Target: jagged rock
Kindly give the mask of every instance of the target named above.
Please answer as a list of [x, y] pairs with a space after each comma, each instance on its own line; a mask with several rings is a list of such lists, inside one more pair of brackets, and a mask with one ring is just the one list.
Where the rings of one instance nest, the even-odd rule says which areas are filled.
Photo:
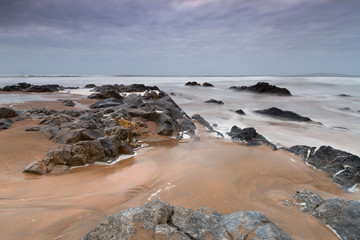
[[310, 212], [312, 216], [316, 218], [329, 227], [342, 239], [347, 240], [355, 240], [359, 239], [360, 233], [360, 202], [352, 200], [346, 200], [339, 198], [332, 198], [327, 200], [323, 200], [320, 196], [310, 191], [305, 190], [301, 190], [294, 194], [294, 197], [299, 201], [306, 206], [306, 210]]
[[267, 115], [283, 119], [288, 120], [298, 121], [303, 122], [308, 122], [312, 121], [310, 118], [301, 116], [291, 111], [286, 111], [275, 107], [271, 107], [271, 108], [260, 110], [254, 111], [257, 113], [264, 114], [262, 115]]
[[204, 82], [202, 86], [205, 87], [214, 87], [214, 85], [210, 83], [206, 82]]
[[205, 101], [205, 103], [212, 103], [222, 105], [225, 103], [221, 102], [223, 101], [212, 99]]
[[104, 92], [108, 90], [110, 90], [114, 91], [118, 93], [135, 92], [155, 91], [159, 91], [159, 88], [155, 86], [145, 86], [144, 84], [140, 84], [122, 85], [123, 84], [119, 85], [115, 84], [116, 85], [107, 85], [99, 86], [94, 88], [94, 91], [99, 92]]
[[120, 99], [124, 98], [122, 97], [115, 91], [111, 90], [107, 90], [107, 91], [96, 93], [94, 93], [88, 96], [89, 99], [106, 99], [111, 98]]
[[110, 107], [114, 107], [119, 105], [123, 103], [124, 102], [120, 99], [113, 98], [109, 98], [107, 99], [99, 100], [99, 101], [91, 105], [90, 104], [90, 109], [106, 108]]
[[7, 129], [11, 127], [11, 126], [14, 122], [13, 120], [9, 119], [2, 119], [4, 120], [0, 120], [0, 129]]
[[198, 114], [196, 114], [192, 116], [192, 120], [193, 119], [197, 121], [201, 124], [205, 126], [209, 131], [217, 133], [217, 134], [223, 138], [224, 138], [223, 134], [215, 130], [214, 129], [203, 117]]
[[245, 115], [245, 112], [243, 110], [239, 109], [235, 111], [237, 114], [241, 115]]
[[185, 82], [185, 86], [201, 86], [201, 84], [200, 84], [195, 81], [190, 81], [186, 83]]
[[246, 128], [242, 129], [236, 126], [233, 126], [228, 134], [232, 139], [246, 142], [247, 145], [252, 146], [257, 146], [263, 144], [264, 144], [271, 146], [275, 151], [276, 147], [276, 146], [267, 140], [260, 134], [258, 134], [254, 128]]
[[93, 88], [97, 86], [94, 84], [86, 84], [84, 88]]
[[74, 107], [76, 105], [72, 100], [66, 99], [65, 100], [61, 100], [63, 105], [65, 106]]
[[292, 238], [282, 231], [271, 221], [264, 215], [258, 212], [238, 212], [231, 214], [225, 215], [215, 212], [211, 213], [201, 210], [196, 211], [176, 206], [170, 206], [167, 202], [160, 200], [156, 200], [145, 204], [143, 207], [126, 209], [114, 215], [109, 216], [83, 238], [83, 240], [95, 240], [122, 239], [126, 240], [143, 238], [144, 239], [204, 239], [244, 239], [251, 234], [254, 239], [271, 239], [286, 240]]
[[18, 115], [15, 110], [14, 110], [10, 108], [0, 107], [0, 118], [12, 118], [18, 116]]
[[230, 89], [238, 91], [249, 91], [259, 93], [273, 94], [281, 96], [291, 96], [291, 94], [289, 90], [285, 88], [280, 88], [274, 85], [270, 85], [269, 83], [263, 82], [259, 82], [255, 85], [249, 86], [244, 86], [238, 87], [240, 86], [234, 86], [230, 87]]
[[322, 146], [318, 148], [301, 145], [299, 146], [294, 146], [285, 150], [292, 152], [297, 155], [300, 155], [306, 163], [320, 170], [327, 172], [332, 179], [341, 186], [346, 189], [350, 188], [357, 184], [360, 184], [360, 160], [359, 156], [354, 155], [350, 153], [335, 149], [329, 146]]

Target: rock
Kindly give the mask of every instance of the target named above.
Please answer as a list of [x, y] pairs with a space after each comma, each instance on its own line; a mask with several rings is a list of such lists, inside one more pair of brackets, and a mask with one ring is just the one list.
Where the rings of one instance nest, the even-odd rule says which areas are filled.
[[118, 106], [122, 104], [123, 103], [121, 99], [111, 98], [107, 98], [109, 99], [100, 100], [97, 102], [91, 105], [90, 104], [90, 109], [94, 109], [105, 108]]
[[239, 109], [235, 111], [237, 114], [241, 115], [245, 115], [245, 112], [243, 110]]
[[20, 83], [13, 85], [9, 85], [2, 88], [1, 91], [22, 91], [26, 89], [31, 87], [33, 85], [23, 82], [21, 83]]
[[280, 88], [274, 85], [270, 85], [269, 83], [263, 82], [259, 82], [255, 85], [249, 86], [240, 86], [242, 87], [234, 86], [230, 87], [230, 89], [238, 91], [249, 91], [258, 93], [273, 94], [281, 96], [291, 96], [291, 94], [289, 90], [285, 88]]
[[201, 210], [196, 211], [176, 206], [171, 206], [166, 202], [162, 200], [156, 200], [148, 203], [141, 207], [126, 209], [114, 215], [109, 216], [83, 238], [83, 240], [95, 240], [122, 239], [126, 240], [133, 239], [195, 239], [245, 239], [250, 234], [253, 238], [264, 239], [271, 239], [286, 240], [292, 238], [282, 231], [264, 215], [258, 212], [238, 212], [231, 214], [225, 215], [215, 212], [211, 213]]
[[106, 99], [110, 98], [121, 99], [123, 98], [116, 92], [112, 90], [108, 90], [103, 92], [98, 93], [94, 93], [88, 96], [89, 99]]
[[205, 83], [204, 82], [202, 86], [205, 87], [214, 87], [214, 85], [210, 83], [206, 82]]
[[97, 86], [94, 84], [86, 84], [84, 88], [93, 88]]
[[223, 134], [219, 132], [214, 130], [214, 129], [203, 117], [198, 114], [196, 114], [192, 116], [192, 120], [193, 119], [197, 121], [208, 129], [209, 131], [217, 133], [217, 134], [223, 138], [224, 138]]
[[340, 94], [336, 96], [345, 97], [353, 97], [351, 95], [345, 94]]
[[254, 128], [246, 128], [242, 129], [236, 126], [233, 126], [228, 134], [232, 139], [240, 141], [244, 141], [247, 145], [252, 146], [257, 146], [263, 144], [264, 144], [271, 146], [275, 151], [276, 147], [276, 146], [265, 139], [262, 135], [258, 134]]
[[38, 126], [34, 126], [29, 128], [28, 128], [24, 131], [40, 131], [41, 129], [42, 128]]
[[190, 81], [186, 83], [185, 82], [185, 86], [202, 86], [200, 84], [195, 81]]
[[0, 120], [0, 129], [7, 129], [11, 127], [11, 126], [14, 122], [13, 120], [9, 119], [2, 119], [4, 120]]
[[61, 99], [59, 100], [63, 102], [61, 103], [65, 106], [74, 107], [76, 105], [73, 101], [68, 99], [62, 100]]
[[0, 107], [0, 118], [10, 118], [18, 116], [18, 115], [15, 110], [11, 109], [12, 108]]
[[115, 84], [116, 85], [107, 85], [99, 86], [94, 88], [94, 91], [99, 92], [104, 92], [110, 90], [119, 93], [137, 92], [154, 91], [159, 91], [159, 88], [155, 86], [145, 86], [144, 84], [140, 84], [122, 85], [123, 84], [119, 85]]
[[65, 89], [61, 86], [54, 84], [51, 85], [33, 85], [30, 87], [23, 90], [25, 92], [57, 92]]
[[310, 191], [305, 190], [301, 190], [294, 194], [294, 197], [304, 205], [306, 206], [306, 210], [310, 212], [312, 216], [316, 218], [329, 227], [342, 239], [347, 240], [355, 240], [359, 239], [360, 233], [360, 202], [352, 200], [346, 200], [339, 198], [332, 198], [327, 200], [323, 200], [320, 196]]
[[32, 163], [23, 170], [24, 173], [29, 173], [33, 174], [42, 175], [47, 173], [47, 167], [45, 161], [36, 161]]
[[310, 118], [301, 116], [291, 111], [286, 111], [275, 107], [271, 107], [271, 108], [260, 110], [255, 111], [255, 112], [260, 114], [267, 115], [286, 120], [290, 120], [304, 122], [308, 122], [312, 121]]
[[285, 150], [292, 152], [303, 157], [303, 159], [307, 164], [312, 166], [319, 170], [322, 170], [328, 173], [332, 180], [341, 186], [345, 189], [351, 188], [355, 185], [360, 183], [360, 157], [340, 150], [335, 149], [329, 146], [322, 146], [318, 148], [301, 145], [299, 146], [294, 146]]
[[79, 87], [64, 87], [64, 89], [70, 89], [74, 90], [75, 89], [79, 89]]
[[223, 101], [212, 99], [205, 101], [205, 103], [212, 103], [222, 105], [225, 103], [221, 102]]
[[302, 189], [293, 194], [293, 196], [294, 198], [302, 203], [303, 203], [303, 207], [302, 207], [299, 209], [303, 212], [307, 212], [312, 211], [316, 208], [324, 201], [319, 195], [307, 190]]

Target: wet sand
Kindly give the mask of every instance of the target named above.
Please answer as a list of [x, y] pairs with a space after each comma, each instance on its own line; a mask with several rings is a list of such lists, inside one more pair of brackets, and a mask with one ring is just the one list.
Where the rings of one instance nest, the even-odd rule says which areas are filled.
[[44, 153], [57, 146], [34, 132], [24, 132], [26, 128], [34, 125], [35, 121], [27, 120], [14, 124], [10, 129], [0, 132], [0, 222], [1, 228], [0, 239], [79, 239], [95, 226], [106, 216], [126, 208], [139, 206], [148, 201], [157, 198], [166, 200], [173, 204], [195, 209], [207, 206], [223, 213], [228, 213], [241, 210], [256, 210], [264, 213], [282, 229], [296, 239], [337, 239], [334, 233], [315, 219], [299, 211], [298, 207], [281, 205], [284, 200], [292, 200], [291, 194], [300, 188], [312, 190], [325, 198], [338, 196], [347, 199], [360, 199], [359, 193], [346, 193], [336, 187], [326, 175], [307, 166], [297, 157], [289, 153], [281, 151], [274, 152], [266, 147], [245, 147], [238, 143], [210, 137], [200, 129], [201, 140], [190, 139], [179, 141], [172, 139], [145, 137], [143, 147], [136, 156], [122, 161], [114, 165], [95, 165], [74, 169], [64, 174], [47, 176], [39, 176], [21, 173], [22, 169], [31, 162], [44, 156]]

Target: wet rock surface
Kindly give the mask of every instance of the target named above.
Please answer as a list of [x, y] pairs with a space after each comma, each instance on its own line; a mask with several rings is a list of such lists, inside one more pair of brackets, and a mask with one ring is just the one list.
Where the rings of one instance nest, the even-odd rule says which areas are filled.
[[176, 206], [170, 206], [167, 202], [160, 200], [156, 200], [145, 204], [143, 207], [126, 209], [114, 215], [109, 216], [83, 238], [83, 240], [98, 239], [106, 240], [111, 239], [187, 239], [247, 239], [249, 236], [252, 239], [292, 239], [290, 236], [283, 232], [271, 221], [266, 216], [259, 212], [249, 212], [241, 211], [226, 215], [219, 213], [200, 210], [196, 211]]
[[296, 121], [303, 122], [310, 122], [312, 121], [310, 118], [301, 116], [298, 114], [291, 111], [282, 110], [278, 108], [274, 107], [272, 107], [267, 109], [261, 110], [257, 110], [254, 112], [261, 114], [270, 116], [275, 117], [280, 119]]
[[[114, 89], [125, 89], [128, 91], [134, 91], [137, 87], [140, 93], [134, 92], [119, 99], [113, 98], [103, 99], [90, 106], [90, 110], [77, 111], [71, 110], [59, 111], [44, 109], [32, 109], [20, 113], [20, 119], [31, 118], [41, 118], [40, 125], [28, 129], [28, 131], [37, 131], [44, 136], [62, 145], [56, 149], [49, 152], [47, 158], [39, 161], [34, 162], [24, 169], [24, 172], [38, 174], [56, 173], [61, 172], [76, 166], [81, 166], [98, 162], [110, 163], [115, 160], [121, 155], [126, 154], [133, 154], [135, 149], [139, 146], [134, 136], [139, 134], [134, 132], [140, 129], [149, 133], [146, 122], [154, 122], [156, 125], [155, 134], [181, 138], [184, 133], [191, 135], [195, 133], [196, 128], [192, 121], [180, 107], [166, 94], [162, 92], [156, 93], [152, 92], [158, 87], [146, 87], [143, 85], [114, 85]], [[109, 85], [105, 85], [104, 89], [109, 89]], [[143, 89], [147, 89], [150, 91], [144, 93]], [[99, 89], [103, 89], [102, 87], [96, 87]]]
[[223, 101], [212, 99], [205, 101], [205, 103], [208, 103], [221, 105], [225, 104], [222, 102]]
[[348, 240], [354, 240], [359, 239], [360, 233], [360, 202], [352, 200], [346, 200], [339, 198], [332, 198], [327, 200], [323, 200], [320, 196], [310, 191], [304, 190], [300, 190], [294, 194], [294, 198], [301, 202], [305, 207], [306, 211], [336, 232], [336, 233], [341, 239]]
[[327, 172], [332, 179], [344, 189], [348, 189], [352, 187], [357, 184], [360, 184], [360, 157], [344, 151], [332, 148], [331, 146], [322, 146], [318, 148], [301, 145], [297, 145], [285, 150], [292, 152], [297, 155], [301, 156], [306, 163], [320, 170]]
[[255, 85], [249, 86], [234, 86], [230, 87], [230, 89], [238, 91], [248, 91], [258, 93], [268, 94], [272, 94], [280, 96], [291, 96], [291, 94], [289, 90], [285, 88], [281, 88], [274, 85], [270, 85], [269, 83], [263, 82], [259, 82]]
[[224, 138], [223, 134], [215, 130], [203, 117], [198, 114], [196, 114], [192, 116], [192, 120], [193, 119], [197, 121], [204, 126], [211, 132], [213, 132], [217, 133], [217, 135], [222, 137], [223, 138]]
[[242, 129], [236, 126], [233, 126], [228, 134], [232, 139], [245, 142], [248, 146], [257, 146], [263, 144], [265, 144], [271, 147], [275, 150], [276, 146], [270, 142], [255, 130], [256, 129], [251, 127], [249, 128], [244, 128]]
[[8, 91], [6, 92], [14, 91], [33, 92], [55, 92], [64, 90], [65, 88], [59, 85], [54, 84], [40, 85], [33, 85], [23, 82], [24, 83], [19, 83], [14, 85], [10, 85], [3, 87], [0, 91]]

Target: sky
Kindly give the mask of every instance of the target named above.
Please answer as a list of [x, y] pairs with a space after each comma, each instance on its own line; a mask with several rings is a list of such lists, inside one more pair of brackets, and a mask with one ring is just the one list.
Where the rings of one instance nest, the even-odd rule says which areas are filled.
[[360, 75], [360, 0], [100, 0], [0, 0], [0, 74], [82, 74], [181, 75], [289, 75], [319, 73], [337, 73], [353, 75]]

